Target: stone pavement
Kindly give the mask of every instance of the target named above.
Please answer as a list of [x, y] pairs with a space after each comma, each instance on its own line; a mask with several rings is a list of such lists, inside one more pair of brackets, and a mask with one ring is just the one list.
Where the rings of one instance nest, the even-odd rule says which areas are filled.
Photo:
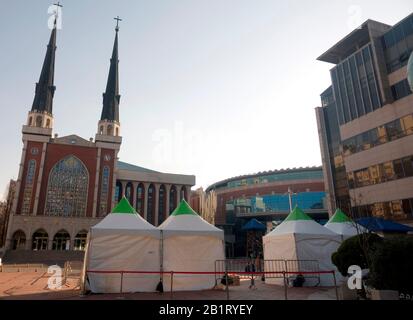
[[[69, 279], [62, 289], [58, 290], [51, 290], [47, 288], [48, 274], [31, 272], [29, 273], [22, 272], [18, 273], [0, 273], [0, 299], [49, 300], [71, 300], [75, 299], [88, 300], [174, 300], [227, 300], [226, 290], [222, 289], [187, 292], [175, 292], [171, 295], [168, 291], [162, 294], [158, 293], [109, 294], [92, 294], [84, 296], [80, 296], [80, 291], [78, 286], [79, 282], [78, 278]], [[232, 300], [285, 300], [285, 292], [283, 286], [271, 285], [266, 284], [256, 279], [256, 289], [249, 289], [250, 281], [241, 281], [240, 286], [231, 286], [229, 290], [229, 298]], [[287, 288], [287, 295], [289, 300], [335, 300], [336, 297], [334, 288], [315, 288], [306, 287], [302, 288]]]

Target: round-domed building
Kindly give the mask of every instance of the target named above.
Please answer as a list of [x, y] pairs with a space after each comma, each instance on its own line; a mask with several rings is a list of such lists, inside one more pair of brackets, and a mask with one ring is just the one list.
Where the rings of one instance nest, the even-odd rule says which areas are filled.
[[[247, 231], [246, 226], [252, 219], [256, 219], [264, 228], [263, 233], [267, 232], [284, 219], [290, 211], [290, 207], [298, 206], [319, 222], [325, 222], [328, 218], [322, 166], [267, 171], [230, 178], [213, 184], [206, 189], [206, 196], [213, 195], [215, 204], [214, 209], [214, 224], [225, 231], [226, 253], [227, 257], [244, 257], [249, 254], [247, 246]], [[198, 195], [194, 193], [191, 198], [195, 203]]]
[[407, 71], [407, 77], [412, 93], [413, 91], [413, 51], [408, 62]]

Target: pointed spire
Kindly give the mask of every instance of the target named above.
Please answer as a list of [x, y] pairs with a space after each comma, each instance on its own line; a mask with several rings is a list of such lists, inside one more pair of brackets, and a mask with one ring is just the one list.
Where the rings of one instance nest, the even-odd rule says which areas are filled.
[[334, 214], [330, 219], [328, 222], [329, 223], [340, 223], [351, 222], [351, 220], [341, 209], [337, 208]]
[[55, 54], [56, 48], [56, 32], [57, 34], [56, 17], [47, 48], [46, 54], [40, 76], [39, 80], [36, 84], [35, 95], [31, 111], [45, 112], [51, 114], [52, 114], [53, 102], [53, 98], [56, 87], [54, 85]]
[[136, 210], [132, 207], [130, 203], [124, 195], [122, 198], [116, 206], [112, 211], [111, 213], [122, 214], [137, 214]]
[[110, 68], [105, 92], [103, 95], [103, 107], [101, 116], [101, 120], [106, 120], [119, 122], [119, 105], [120, 101], [119, 88], [119, 71], [118, 48], [118, 33], [119, 29], [118, 22], [120, 21], [119, 17], [115, 20], [118, 20], [117, 25], [115, 29], [116, 33], [115, 38], [112, 55], [110, 62]]
[[312, 218], [305, 213], [297, 206], [294, 209], [287, 217], [284, 221], [289, 221], [306, 220], [313, 220]]
[[171, 214], [171, 216], [186, 215], [198, 215], [190, 206], [185, 200], [186, 199], [183, 199], [178, 206]]

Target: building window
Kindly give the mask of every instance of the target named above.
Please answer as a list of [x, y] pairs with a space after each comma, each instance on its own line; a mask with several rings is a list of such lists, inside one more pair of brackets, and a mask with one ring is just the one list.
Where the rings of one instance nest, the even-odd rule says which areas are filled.
[[140, 183], [137, 188], [136, 195], [136, 209], [138, 213], [139, 213], [142, 217], [144, 213], [145, 197], [145, 188], [143, 184], [141, 183]]
[[166, 190], [164, 185], [161, 185], [159, 190], [159, 194], [158, 213], [158, 225], [159, 225], [165, 220], [166, 202]]
[[[180, 192], [180, 201], [184, 200], [183, 199], [187, 200], [186, 190], [185, 186], [182, 186]], [[245, 179], [245, 183], [246, 185], [246, 181]]]
[[28, 122], [28, 126], [32, 126], [33, 119], [30, 115]]
[[38, 230], [33, 234], [32, 241], [32, 250], [37, 251], [43, 250], [47, 250], [48, 248], [48, 235], [46, 231], [42, 229], [39, 230]]
[[58, 162], [53, 168], [50, 173], [47, 191], [46, 210], [45, 209], [46, 215], [61, 216], [75, 216], [79, 217], [86, 216], [87, 201], [88, 195], [88, 183], [89, 179], [87, 169], [79, 159], [73, 156], [69, 156]]
[[112, 125], [108, 125], [107, 128], [107, 135], [113, 135], [113, 126]]
[[125, 189], [125, 196], [128, 201], [132, 204], [133, 187], [132, 183], [130, 182], [128, 182]]
[[347, 139], [342, 142], [343, 150], [343, 154], [346, 156], [365, 150], [369, 149], [382, 144], [402, 138], [408, 135], [413, 134], [413, 115], [411, 114], [398, 119], [392, 121], [381, 126], [362, 133], [355, 136]]
[[64, 230], [59, 230], [54, 237], [53, 241], [52, 250], [61, 251], [65, 251], [70, 250], [70, 236], [68, 232]]
[[24, 232], [22, 230], [18, 230], [13, 234], [12, 241], [12, 250], [20, 250], [25, 249], [26, 240], [26, 236]]
[[36, 119], [36, 127], [41, 127], [42, 125], [42, 117], [41, 116], [37, 116]]
[[370, 166], [370, 167], [347, 173], [348, 184], [350, 189], [362, 187], [385, 182], [409, 177], [413, 177], [413, 156], [409, 156], [401, 159], [397, 159], [380, 164]]
[[170, 191], [169, 208], [169, 214], [170, 214], [175, 210], [177, 203], [177, 193], [176, 186], [174, 185], [172, 185]]
[[32, 197], [33, 189], [34, 178], [36, 169], [36, 161], [32, 159], [28, 163], [28, 167], [26, 177], [25, 186], [23, 194], [23, 200], [22, 205], [21, 214], [26, 215], [30, 213], [30, 209]]
[[86, 246], [87, 234], [88, 232], [85, 230], [81, 230], [83, 231], [78, 232], [75, 237], [74, 240], [74, 245], [73, 250], [78, 251], [84, 251]]
[[109, 185], [110, 173], [110, 169], [108, 166], [104, 166], [102, 172], [101, 195], [100, 193], [100, 216], [105, 216], [108, 212], [108, 201]]
[[155, 211], [154, 213], [155, 205], [155, 201], [156, 197], [155, 195], [156, 191], [154, 185], [151, 184], [148, 189], [148, 194], [147, 213], [147, 221], [152, 224], [154, 224], [154, 219]]
[[117, 203], [121, 200], [123, 191], [123, 187], [121, 182], [117, 180], [116, 185], [114, 199], [115, 202]]

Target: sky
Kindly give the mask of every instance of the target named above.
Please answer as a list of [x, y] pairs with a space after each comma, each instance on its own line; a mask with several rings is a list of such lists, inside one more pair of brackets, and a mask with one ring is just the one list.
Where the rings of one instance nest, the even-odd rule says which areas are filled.
[[[76, 134], [86, 139], [95, 136], [102, 106], [102, 94], [105, 88], [114, 36], [115, 16], [121, 16], [119, 39], [120, 79], [120, 118], [123, 140], [119, 156], [120, 160], [162, 172], [196, 175], [196, 187], [206, 187], [215, 182], [234, 176], [276, 169], [322, 165], [314, 108], [320, 105], [320, 95], [330, 84], [330, 70], [333, 65], [315, 59], [367, 19], [371, 19], [393, 25], [413, 11], [413, 0], [378, 1], [374, 0], [353, 1], [341, 0], [253, 0], [68, 0], [62, 1], [61, 27], [57, 36], [54, 111], [54, 132], [61, 136]], [[22, 148], [21, 130], [33, 102], [35, 83], [39, 77], [49, 37], [50, 1], [0, 0], [0, 109], [2, 113], [0, 129], [0, 148], [2, 152], [0, 167], [0, 192], [5, 191], [9, 180], [17, 177]]]

